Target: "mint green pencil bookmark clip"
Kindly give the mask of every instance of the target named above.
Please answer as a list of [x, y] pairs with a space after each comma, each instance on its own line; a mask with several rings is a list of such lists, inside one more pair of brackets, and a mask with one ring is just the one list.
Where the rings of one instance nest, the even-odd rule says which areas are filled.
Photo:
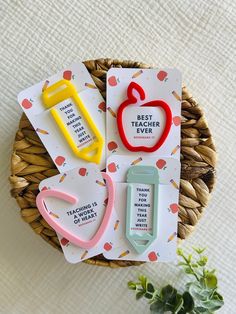
[[[126, 223], [126, 237], [138, 253], [141, 254], [146, 251], [146, 250], [150, 245], [157, 237], [158, 213], [158, 196], [159, 178], [158, 171], [155, 167], [151, 166], [133, 166], [129, 168], [127, 175], [127, 183], [129, 183], [127, 189]], [[147, 195], [152, 192], [152, 206], [149, 205]], [[143, 184], [148, 185], [147, 188], [135, 188], [135, 184]], [[139, 191], [144, 192], [140, 194], [141, 198], [135, 201], [135, 193], [139, 193]], [[147, 228], [147, 223], [148, 217], [152, 219], [151, 224], [151, 228]], [[144, 223], [140, 225], [137, 222], [139, 216], [144, 217], [144, 218], [140, 220]]]

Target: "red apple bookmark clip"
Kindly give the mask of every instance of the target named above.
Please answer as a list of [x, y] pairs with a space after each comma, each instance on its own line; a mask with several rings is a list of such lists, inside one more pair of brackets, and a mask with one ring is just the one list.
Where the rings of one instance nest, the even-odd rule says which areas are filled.
[[124, 131], [123, 122], [123, 118], [124, 110], [127, 106], [136, 104], [138, 99], [136, 97], [133, 93], [134, 89], [139, 95], [141, 101], [145, 100], [145, 92], [141, 86], [134, 82], [131, 82], [127, 89], [127, 99], [119, 106], [117, 114], [117, 124], [120, 137], [124, 145], [129, 151], [136, 152], [142, 151], [145, 152], [153, 152], [157, 150], [162, 146], [166, 139], [169, 133], [171, 127], [172, 119], [172, 113], [170, 108], [168, 104], [162, 100], [154, 100], [141, 105], [141, 107], [158, 107], [164, 110], [166, 118], [165, 127], [159, 139], [154, 145], [150, 147], [144, 146], [134, 146], [130, 144], [128, 140]]
[[43, 217], [52, 228], [58, 233], [64, 237], [72, 243], [82, 248], [89, 249], [94, 247], [100, 240], [107, 228], [111, 217], [114, 203], [114, 196], [115, 194], [113, 181], [109, 175], [105, 173], [102, 173], [103, 179], [106, 180], [106, 184], [108, 189], [108, 201], [102, 221], [95, 234], [90, 240], [86, 241], [82, 239], [77, 235], [72, 233], [69, 229], [65, 228], [51, 216], [45, 205], [45, 198], [49, 197], [53, 197], [58, 199], [63, 200], [71, 204], [76, 204], [78, 200], [74, 196], [64, 192], [57, 190], [43, 190], [37, 195], [36, 202], [39, 211]]

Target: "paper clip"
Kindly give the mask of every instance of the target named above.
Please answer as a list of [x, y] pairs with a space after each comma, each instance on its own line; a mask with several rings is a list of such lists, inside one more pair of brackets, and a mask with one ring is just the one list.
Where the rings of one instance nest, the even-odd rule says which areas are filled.
[[113, 181], [109, 175], [105, 173], [101, 173], [103, 177], [106, 182], [108, 193], [108, 201], [102, 221], [95, 234], [90, 240], [86, 241], [82, 239], [77, 235], [73, 234], [73, 233], [66, 229], [55, 219], [51, 216], [45, 205], [45, 199], [48, 197], [52, 197], [63, 200], [71, 204], [77, 204], [77, 198], [67, 193], [57, 190], [43, 190], [37, 195], [36, 200], [36, 204], [40, 213], [47, 222], [54, 230], [72, 243], [80, 247], [85, 249], [89, 249], [95, 246], [100, 240], [106, 230], [110, 220], [114, 203], [114, 195], [115, 193]]
[[166, 139], [168, 135], [171, 128], [172, 118], [172, 113], [170, 108], [168, 104], [162, 100], [154, 100], [141, 105], [141, 107], [159, 107], [163, 109], [165, 113], [166, 120], [164, 129], [160, 137], [156, 143], [152, 147], [142, 146], [135, 146], [131, 145], [126, 136], [123, 125], [123, 115], [124, 111], [127, 106], [137, 104], [137, 98], [133, 93], [134, 89], [138, 94], [141, 100], [145, 100], [146, 95], [142, 87], [135, 82], [131, 82], [127, 89], [127, 98], [119, 107], [117, 113], [117, 125], [120, 137], [124, 145], [129, 151], [136, 152], [142, 151], [151, 153], [156, 151], [162, 146]]
[[[75, 87], [70, 81], [66, 80], [61, 80], [43, 90], [42, 97], [45, 108], [49, 109], [56, 123], [60, 129], [64, 136], [67, 142], [75, 155], [85, 160], [99, 164], [101, 159], [104, 142], [103, 138], [92, 119], [90, 115], [77, 92]], [[72, 99], [86, 121], [89, 127], [95, 136], [93, 143], [86, 147], [81, 149], [78, 148], [71, 135], [67, 127], [60, 116], [58, 112], [53, 106], [69, 98]]]
[[[127, 183], [129, 183], [127, 189], [127, 196], [126, 219], [126, 236], [129, 241], [137, 252], [141, 255], [150, 245], [157, 237], [158, 209], [158, 194], [159, 178], [158, 171], [155, 167], [151, 166], [133, 166], [129, 168], [127, 176]], [[133, 232], [131, 232], [131, 228], [132, 212], [134, 202], [133, 187], [133, 183], [137, 183], [144, 184], [153, 185], [153, 191], [152, 189], [153, 197], [152, 220], [152, 231], [141, 235]]]

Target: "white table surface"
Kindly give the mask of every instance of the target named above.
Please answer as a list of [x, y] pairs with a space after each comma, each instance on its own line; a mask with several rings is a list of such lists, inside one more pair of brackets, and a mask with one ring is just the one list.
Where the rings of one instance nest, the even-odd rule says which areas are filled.
[[0, 176], [0, 200], [1, 204], [0, 219], [0, 313], [15, 314], [42, 313], [121, 314], [125, 313], [134, 314], [149, 313], [147, 304], [141, 301], [136, 302], [133, 293], [126, 288], [126, 282], [141, 273], [150, 276], [159, 286], [170, 282], [180, 288], [183, 284], [181, 272], [172, 265], [166, 264], [147, 264], [143, 266], [116, 270], [91, 266], [84, 264], [71, 265], [66, 263], [62, 255], [44, 242], [40, 237], [33, 233], [28, 225], [21, 220], [15, 200], [10, 197], [8, 180], [11, 150], [21, 111], [16, 101], [16, 96], [19, 91], [77, 60], [106, 57], [138, 60], [163, 66], [175, 66], [182, 70], [184, 81], [205, 110], [219, 152], [218, 175], [218, 182], [209, 205], [193, 236], [185, 242], [184, 247], [189, 248], [193, 245], [207, 246], [211, 265], [218, 269], [220, 291], [224, 295], [226, 304], [220, 313], [236, 313], [235, 288], [236, 283], [235, 266], [236, 251], [235, 238], [236, 191], [235, 187], [236, 155], [235, 81], [236, 6], [234, 1], [226, 0], [136, 1], [115, 0], [111, 1], [86, 1], [52, 0], [36, 1], [0, 0], [0, 93], [1, 99], [0, 122]]

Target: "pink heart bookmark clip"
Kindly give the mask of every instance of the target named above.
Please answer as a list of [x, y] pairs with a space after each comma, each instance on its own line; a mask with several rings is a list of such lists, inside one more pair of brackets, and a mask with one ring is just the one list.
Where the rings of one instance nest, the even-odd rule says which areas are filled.
[[113, 182], [110, 176], [106, 173], [102, 173], [103, 179], [106, 180], [106, 184], [108, 191], [108, 202], [105, 211], [103, 219], [98, 229], [92, 239], [85, 241], [80, 238], [76, 235], [65, 229], [51, 216], [46, 208], [45, 203], [45, 199], [48, 197], [54, 197], [65, 201], [71, 204], [76, 204], [78, 200], [77, 198], [67, 193], [57, 190], [43, 190], [37, 195], [36, 202], [39, 211], [43, 217], [52, 228], [58, 233], [64, 237], [72, 243], [80, 247], [85, 249], [89, 249], [95, 246], [99, 242], [105, 231], [108, 225], [111, 216], [114, 203], [114, 199], [115, 191]]

